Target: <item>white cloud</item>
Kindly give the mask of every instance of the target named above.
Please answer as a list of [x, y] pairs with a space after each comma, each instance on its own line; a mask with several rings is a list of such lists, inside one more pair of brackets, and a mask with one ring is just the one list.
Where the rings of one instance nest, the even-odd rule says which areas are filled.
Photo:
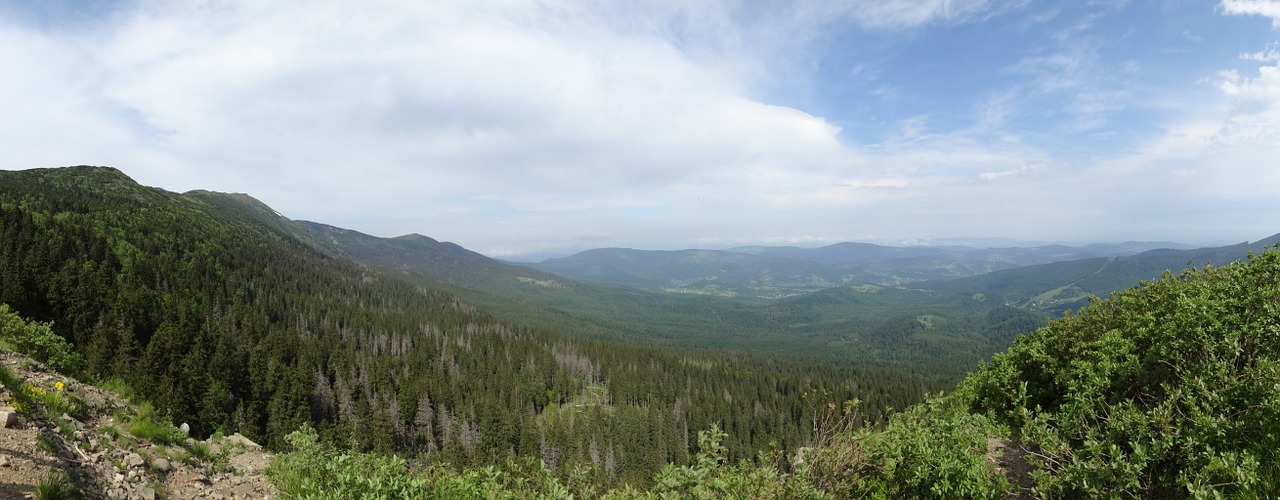
[[[1026, 2], [865, 0], [650, 2], [635, 3], [375, 0], [358, 4], [336, 0], [173, 2], [143, 0], [98, 21], [59, 31], [0, 22], [0, 67], [11, 68], [0, 81], [0, 140], [7, 169], [84, 163], [117, 165], [144, 183], [176, 190], [199, 188], [250, 192], [290, 216], [337, 224], [385, 235], [415, 231], [497, 253], [537, 247], [712, 241], [803, 238], [810, 242], [872, 232], [889, 238], [976, 235], [1052, 238], [1057, 231], [1043, 221], [1077, 217], [1073, 209], [1083, 203], [1103, 213], [1125, 213], [1118, 200], [1144, 196], [1138, 174], [1176, 172], [1151, 185], [1187, 190], [1219, 164], [1194, 164], [1233, 143], [1232, 158], [1272, 151], [1276, 122], [1275, 67], [1213, 79], [1219, 90], [1236, 103], [1216, 120], [1198, 120], [1181, 141], [1153, 141], [1133, 155], [1099, 161], [1045, 149], [1046, 137], [1063, 131], [1108, 133], [1107, 121], [1135, 95], [1129, 82], [1142, 68], [1117, 66], [1088, 23], [1071, 21], [1050, 46], [1011, 49], [1001, 85], [952, 110], [912, 109], [924, 87], [893, 77], [902, 70], [868, 57], [836, 58], [848, 75], [907, 110], [900, 116], [867, 117], [878, 130], [845, 132], [819, 110], [776, 105], [806, 98], [768, 99], [814, 76], [810, 65], [850, 32], [877, 41], [910, 39], [925, 31], [992, 19]], [[1273, 62], [1272, 48], [1246, 59]], [[973, 111], [973, 124], [954, 116]], [[1064, 12], [1037, 22], [1058, 22]]]
[[1239, 57], [1243, 60], [1263, 62], [1271, 62], [1280, 61], [1280, 43], [1273, 42], [1267, 46], [1264, 50], [1255, 52], [1241, 53]]
[[1222, 0], [1221, 7], [1226, 14], [1233, 15], [1258, 15], [1271, 18], [1274, 27], [1280, 28], [1280, 2], [1273, 0]]
[[1252, 78], [1243, 78], [1236, 74], [1227, 75], [1219, 84], [1221, 90], [1231, 101], [1225, 122], [1214, 138], [1225, 146], [1238, 147], [1242, 145], [1259, 143], [1270, 146], [1280, 143], [1280, 63], [1273, 65], [1259, 67], [1257, 76]]
[[[1141, 71], [1134, 61], [1117, 61], [1105, 59], [1103, 55], [1107, 50], [1107, 44], [1099, 38], [1090, 34], [1089, 24], [1080, 24], [1054, 34], [1055, 42], [1053, 46], [1038, 49], [1003, 69], [1003, 73], [1017, 78], [1016, 83], [1003, 93], [994, 103], [1003, 104], [1005, 110], [1017, 109], [1024, 113], [1062, 113], [1072, 119], [1064, 125], [1064, 131], [1071, 133], [1094, 130], [1105, 127], [1113, 115], [1124, 109], [1132, 94], [1130, 80]], [[1059, 100], [1061, 104], [1048, 104]], [[1013, 108], [1008, 107], [1014, 103], [1018, 104]]]
[[[327, 195], [342, 198], [386, 188], [402, 196], [466, 195], [501, 201], [522, 209], [562, 209], [575, 206], [644, 205], [692, 177], [750, 179], [739, 175], [744, 168], [763, 178], [798, 164], [840, 162], [851, 153], [834, 141], [838, 130], [821, 119], [789, 109], [759, 104], [744, 96], [734, 69], [693, 63], [688, 55], [662, 40], [599, 29], [610, 20], [563, 18], [551, 26], [524, 21], [547, 13], [533, 7], [510, 5], [504, 10], [466, 3], [374, 4], [352, 13], [346, 3], [315, 3], [304, 9], [251, 2], [216, 11], [143, 12], [128, 23], [101, 52], [110, 75], [103, 93], [165, 133], [158, 144], [213, 163], [248, 164], [305, 184], [318, 175], [342, 175], [357, 164], [363, 173], [357, 180], [330, 185]], [[743, 181], [741, 196], [749, 199], [757, 187]], [[398, 178], [391, 188], [380, 180]]]

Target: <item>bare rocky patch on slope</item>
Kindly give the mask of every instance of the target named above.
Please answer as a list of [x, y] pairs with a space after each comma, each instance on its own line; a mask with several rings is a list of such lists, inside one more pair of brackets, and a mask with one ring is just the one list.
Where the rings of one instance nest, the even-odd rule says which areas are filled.
[[207, 499], [273, 498], [278, 492], [262, 475], [272, 456], [240, 434], [198, 441], [150, 415], [149, 405], [135, 405], [118, 394], [65, 377], [22, 355], [0, 349], [0, 364], [15, 375], [16, 382], [0, 384], [0, 498], [34, 498], [41, 482], [65, 477], [87, 498], [132, 499], [176, 498]]

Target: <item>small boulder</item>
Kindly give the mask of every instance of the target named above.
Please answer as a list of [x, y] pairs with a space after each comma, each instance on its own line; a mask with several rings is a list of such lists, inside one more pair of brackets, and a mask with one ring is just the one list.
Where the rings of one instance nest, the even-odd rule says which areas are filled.
[[16, 428], [19, 422], [17, 412], [10, 410], [0, 411], [0, 427], [7, 428]]
[[184, 435], [188, 435], [190, 431], [190, 426], [185, 422], [184, 422], [180, 425], [179, 429]]
[[130, 452], [126, 457], [124, 461], [126, 465], [130, 468], [135, 468], [143, 466], [146, 462], [138, 453]]
[[239, 498], [248, 498], [256, 496], [257, 490], [250, 484], [241, 484], [232, 488], [232, 493]]
[[162, 473], [169, 472], [173, 470], [173, 465], [166, 459], [162, 458], [158, 458], [152, 462], [152, 468], [157, 471]]
[[228, 442], [233, 443], [239, 443], [249, 450], [260, 450], [261, 446], [237, 432], [231, 436], [227, 438]]

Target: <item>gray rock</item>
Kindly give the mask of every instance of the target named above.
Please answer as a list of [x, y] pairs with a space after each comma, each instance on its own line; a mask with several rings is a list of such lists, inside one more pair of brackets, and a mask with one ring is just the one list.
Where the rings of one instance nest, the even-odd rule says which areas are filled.
[[162, 473], [172, 471], [174, 467], [167, 459], [162, 458], [158, 458], [152, 462], [152, 468], [157, 471]]
[[186, 423], [185, 422], [181, 424], [179, 428], [184, 435], [189, 434], [190, 430], [190, 426]]
[[145, 460], [138, 454], [134, 452], [130, 452], [124, 459], [126, 465], [130, 468], [134, 468], [141, 467], [145, 464]]
[[84, 423], [72, 417], [68, 413], [63, 413], [60, 417], [61, 419], [71, 425], [76, 429], [79, 430], [84, 428]]
[[242, 484], [234, 487], [232, 491], [233, 494], [240, 498], [247, 498], [253, 496], [257, 492], [253, 485], [249, 484]]
[[8, 410], [4, 411], [0, 411], [0, 427], [7, 428], [16, 428], [19, 423], [17, 414], [15, 411]]
[[140, 497], [146, 500], [156, 500], [156, 493], [154, 489], [149, 487], [143, 487], [140, 492]]
[[237, 432], [226, 439], [231, 443], [241, 443], [246, 449], [255, 450], [260, 450], [261, 446]]

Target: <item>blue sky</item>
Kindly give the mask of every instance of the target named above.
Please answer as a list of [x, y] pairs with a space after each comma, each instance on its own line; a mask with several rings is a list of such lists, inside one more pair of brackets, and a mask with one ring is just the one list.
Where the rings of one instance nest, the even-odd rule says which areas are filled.
[[1197, 244], [1253, 241], [1280, 231], [1280, 0], [1172, 1], [653, 1], [118, 1], [0, 1], [0, 169], [90, 164], [116, 166], [143, 183], [179, 192], [199, 188], [252, 194], [291, 218], [319, 221], [383, 236], [417, 232], [496, 256], [540, 255], [609, 245], [652, 249], [719, 248], [756, 243], [813, 245], [852, 240], [923, 242], [944, 238], [991, 237], [1049, 241], [1169, 240]]

